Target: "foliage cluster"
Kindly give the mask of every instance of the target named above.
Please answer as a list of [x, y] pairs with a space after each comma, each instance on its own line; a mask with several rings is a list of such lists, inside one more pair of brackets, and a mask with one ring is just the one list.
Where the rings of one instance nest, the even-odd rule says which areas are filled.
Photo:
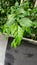
[[[12, 0], [6, 0], [6, 1], [4, 0], [1, 1], [1, 3], [0, 3], [0, 32], [8, 34], [8, 35], [13, 35], [14, 38], [14, 40], [12, 41], [11, 46], [14, 46], [15, 48], [20, 45], [20, 43], [23, 37], [23, 36], [30, 37], [31, 36], [31, 38], [33, 38], [33, 39], [37, 39], [37, 8], [34, 7], [32, 2], [26, 1], [19, 5], [19, 3], [18, 2], [15, 3], [15, 1], [12, 1]], [[31, 34], [35, 34], [35, 36], [31, 36]], [[32, 5], [29, 4], [32, 3]], [[14, 3], [16, 4], [14, 5]], [[11, 3], [13, 3], [11, 4]], [[14, 3], [13, 2], [14, 2]]]

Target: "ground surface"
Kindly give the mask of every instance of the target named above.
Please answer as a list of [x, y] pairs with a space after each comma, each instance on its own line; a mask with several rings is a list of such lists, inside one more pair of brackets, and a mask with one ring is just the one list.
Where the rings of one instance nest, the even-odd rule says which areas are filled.
[[30, 44], [27, 42], [25, 44], [25, 40], [24, 42], [22, 42], [21, 46], [15, 49], [14, 48], [10, 48], [10, 45], [9, 45], [11, 41], [10, 38], [8, 44], [8, 45], [6, 53], [5, 65], [37, 65], [37, 46]]

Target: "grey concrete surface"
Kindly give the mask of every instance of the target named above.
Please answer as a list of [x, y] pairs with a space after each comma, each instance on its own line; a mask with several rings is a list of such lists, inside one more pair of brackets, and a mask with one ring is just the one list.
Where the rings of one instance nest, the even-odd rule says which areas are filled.
[[22, 42], [20, 46], [15, 49], [16, 48], [11, 48], [9, 44], [10, 44], [12, 39], [10, 37], [8, 44], [6, 54], [5, 63], [6, 61], [5, 65], [37, 65], [37, 46], [35, 45], [33, 45], [27, 42], [23, 41]]
[[7, 44], [7, 40], [6, 36], [2, 35], [0, 35], [0, 65], [4, 65], [5, 55]]

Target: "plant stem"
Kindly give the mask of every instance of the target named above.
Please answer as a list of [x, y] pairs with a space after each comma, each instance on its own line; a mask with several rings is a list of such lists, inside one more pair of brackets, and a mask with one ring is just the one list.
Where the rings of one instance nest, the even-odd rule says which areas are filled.
[[20, 5], [22, 4], [24, 0], [21, 0]]
[[37, 7], [37, 0], [36, 1], [34, 7]]

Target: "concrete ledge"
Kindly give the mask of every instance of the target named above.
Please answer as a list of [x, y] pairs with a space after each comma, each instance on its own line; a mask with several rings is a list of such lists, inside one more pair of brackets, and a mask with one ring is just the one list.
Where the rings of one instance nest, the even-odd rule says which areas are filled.
[[7, 44], [8, 39], [7, 39], [5, 35], [0, 35], [0, 65], [4, 65], [5, 55]]

